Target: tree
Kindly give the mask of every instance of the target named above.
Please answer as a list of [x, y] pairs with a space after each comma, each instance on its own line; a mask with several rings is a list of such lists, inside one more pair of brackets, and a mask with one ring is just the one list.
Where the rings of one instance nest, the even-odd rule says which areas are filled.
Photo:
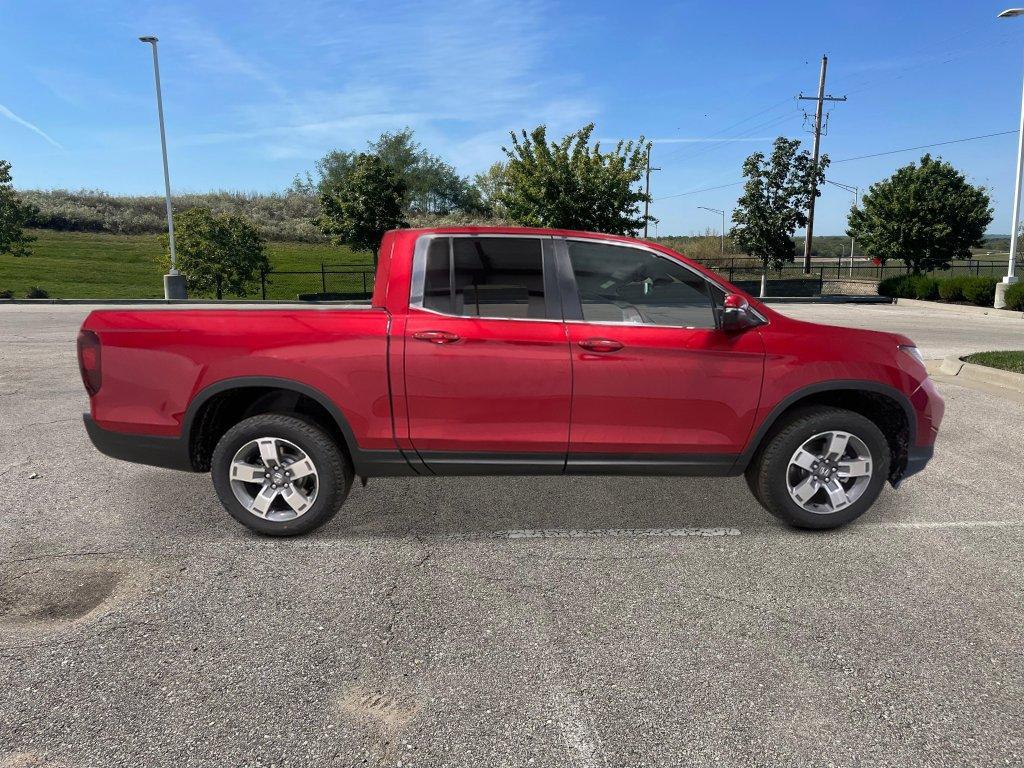
[[402, 213], [406, 189], [405, 181], [378, 155], [364, 153], [356, 156], [351, 170], [336, 188], [322, 193], [320, 197], [321, 215], [316, 223], [338, 244], [345, 244], [358, 251], [369, 251], [373, 253], [376, 267], [379, 246], [384, 233], [389, 230], [407, 226]]
[[783, 263], [793, 261], [795, 254], [795, 244], [792, 236], [797, 228], [807, 225], [806, 211], [812, 196], [821, 185], [829, 159], [822, 155], [816, 167], [808, 151], [799, 151], [800, 141], [778, 137], [774, 142], [772, 154], [768, 159], [761, 151], [751, 154], [743, 163], [743, 172], [747, 180], [732, 216], [734, 224], [730, 234], [736, 244], [743, 252], [760, 258], [765, 269], [781, 267]]
[[643, 174], [650, 146], [642, 137], [636, 142], [619, 141], [613, 152], [602, 152], [600, 142], [589, 145], [594, 126], [590, 124], [556, 142], [548, 143], [544, 124], [528, 133], [524, 130], [519, 137], [512, 133], [512, 149], [501, 148], [507, 157], [502, 187], [496, 198], [511, 220], [524, 225], [599, 231], [614, 234], [633, 234], [642, 228], [645, 220], [639, 205], [649, 198], [637, 187]]
[[[379, 156], [405, 184], [402, 204], [405, 214], [447, 214], [455, 211], [478, 212], [481, 208], [479, 195], [469, 180], [458, 175], [454, 168], [439, 157], [431, 154], [415, 141], [413, 130], [408, 127], [400, 131], [383, 133], [376, 141], [368, 141], [368, 153]], [[316, 162], [317, 181], [308, 173], [305, 178], [297, 177], [292, 186], [296, 191], [334, 194], [344, 186], [346, 178], [353, 172], [359, 153], [335, 149]]]
[[[255, 226], [243, 217], [231, 214], [213, 214], [208, 208], [189, 208], [174, 217], [177, 266], [185, 276], [190, 293], [201, 295], [214, 294], [220, 300], [225, 292], [244, 297], [258, 283], [260, 272], [269, 272], [271, 268], [265, 252], [265, 243]], [[169, 251], [165, 256], [165, 264], [169, 266]]]
[[36, 239], [25, 233], [24, 227], [37, 211], [34, 206], [22, 202], [13, 187], [10, 163], [0, 159], [0, 254], [9, 254], [16, 257], [26, 256], [31, 253], [30, 244]]
[[970, 247], [983, 244], [985, 229], [992, 220], [992, 210], [986, 188], [974, 186], [950, 164], [925, 154], [918, 164], [912, 163], [897, 170], [892, 176], [871, 186], [863, 199], [863, 206], [851, 211], [847, 233], [857, 239], [867, 254], [883, 263], [891, 259], [902, 259], [914, 273], [948, 268], [952, 259], [970, 257]]
[[500, 199], [506, 185], [506, 165], [500, 161], [492, 164], [487, 171], [477, 174], [474, 178], [474, 185], [478, 195], [482, 212], [501, 218], [507, 215], [504, 206]]

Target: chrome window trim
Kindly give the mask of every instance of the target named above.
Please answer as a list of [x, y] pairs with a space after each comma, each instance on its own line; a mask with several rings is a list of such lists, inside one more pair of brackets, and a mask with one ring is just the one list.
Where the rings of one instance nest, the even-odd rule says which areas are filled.
[[[642, 243], [634, 242], [624, 242], [611, 239], [592, 237], [567, 236], [562, 238], [566, 243], [570, 241], [588, 243], [595, 243], [639, 250], [646, 252], [679, 265], [697, 277], [715, 286], [727, 296], [730, 292], [723, 285], [694, 269], [689, 265]], [[609, 325], [639, 327], [657, 327], [692, 330], [720, 330], [718, 323], [711, 328], [692, 326], [660, 325], [654, 324], [618, 322], [612, 321], [606, 322], [579, 320], [567, 320], [566, 323], [581, 323], [595, 325]], [[768, 325], [769, 321], [753, 307], [749, 307], [749, 311], [753, 312], [761, 320], [764, 325]]]
[[[519, 322], [546, 322], [563, 323], [563, 319], [543, 318], [521, 318], [498, 316], [459, 315], [437, 311], [423, 306], [425, 280], [426, 258], [431, 242], [438, 238], [448, 239], [450, 243], [449, 254], [449, 268], [454, 271], [454, 245], [452, 241], [456, 238], [486, 238], [529, 239], [537, 241], [541, 247], [542, 265], [542, 282], [544, 278], [544, 240], [554, 240], [552, 235], [526, 234], [494, 234], [460, 233], [455, 234], [432, 233], [421, 235], [417, 238], [414, 250], [410, 289], [409, 308], [442, 317], [473, 320], [503, 320]], [[453, 278], [450, 274], [450, 286], [453, 285]]]

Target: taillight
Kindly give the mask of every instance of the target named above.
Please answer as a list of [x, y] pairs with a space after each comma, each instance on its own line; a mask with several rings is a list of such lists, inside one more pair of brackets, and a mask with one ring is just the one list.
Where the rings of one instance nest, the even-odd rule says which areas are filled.
[[78, 358], [81, 376], [85, 388], [90, 396], [95, 395], [98, 391], [102, 383], [101, 362], [101, 345], [99, 337], [95, 332], [87, 330], [81, 330], [78, 335], [77, 344]]

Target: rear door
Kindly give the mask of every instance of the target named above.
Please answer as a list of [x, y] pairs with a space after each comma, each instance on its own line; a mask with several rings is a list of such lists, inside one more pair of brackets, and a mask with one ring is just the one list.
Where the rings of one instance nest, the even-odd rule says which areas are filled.
[[423, 462], [435, 473], [498, 472], [562, 472], [568, 447], [571, 388], [571, 363], [554, 268], [553, 240], [545, 236], [423, 236], [415, 249], [409, 316], [405, 328], [405, 373], [409, 438]]
[[718, 329], [722, 290], [680, 262], [645, 247], [583, 239], [558, 241], [560, 260], [573, 288], [563, 300], [573, 361], [574, 396], [568, 472], [614, 470], [713, 473], [726, 470], [745, 445], [759, 400], [764, 364], [764, 347], [757, 329], [732, 334]]

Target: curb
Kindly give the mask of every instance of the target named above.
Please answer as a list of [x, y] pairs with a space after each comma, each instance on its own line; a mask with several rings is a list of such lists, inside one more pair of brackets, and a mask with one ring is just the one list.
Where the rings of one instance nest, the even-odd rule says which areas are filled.
[[996, 309], [988, 307], [982, 307], [912, 299], [899, 298], [895, 300], [896, 305], [918, 308], [936, 309], [962, 315], [987, 316], [1002, 318], [1024, 318], [1024, 312], [1014, 310]]
[[958, 355], [950, 355], [943, 360], [939, 370], [944, 375], [959, 377], [968, 380], [1013, 389], [1024, 392], [1024, 374], [999, 369], [965, 362]]

